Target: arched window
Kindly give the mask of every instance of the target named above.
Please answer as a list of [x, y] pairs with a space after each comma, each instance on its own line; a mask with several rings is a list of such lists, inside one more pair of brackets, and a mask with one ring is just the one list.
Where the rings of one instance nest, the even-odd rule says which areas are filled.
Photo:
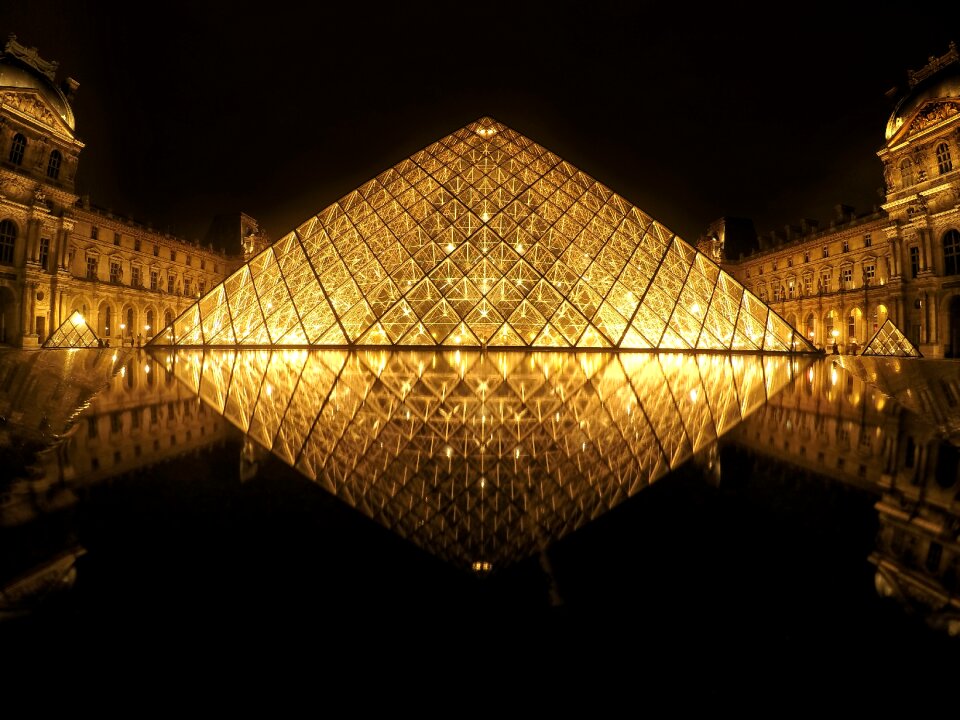
[[938, 170], [941, 175], [952, 171], [952, 161], [948, 144], [946, 142], [942, 142], [936, 146], [936, 158], [938, 166]]
[[913, 164], [909, 158], [905, 158], [900, 164], [900, 169], [902, 185], [904, 187], [912, 185], [914, 181], [913, 168]]
[[46, 173], [48, 177], [55, 180], [58, 179], [62, 160], [62, 154], [57, 150], [53, 150], [50, 155]]
[[17, 228], [13, 221], [8, 219], [0, 222], [0, 263], [9, 265], [13, 264], [15, 244], [17, 237]]
[[960, 274], [960, 230], [952, 229], [946, 232], [943, 237], [944, 267], [944, 275], [956, 275]]
[[146, 322], [144, 328], [145, 331], [148, 336], [151, 334], [151, 331], [155, 331], [154, 316], [154, 311], [150, 309], [146, 311]]
[[9, 161], [17, 166], [21, 165], [23, 160], [27, 143], [26, 139], [23, 135], [18, 133], [14, 136], [9, 155]]

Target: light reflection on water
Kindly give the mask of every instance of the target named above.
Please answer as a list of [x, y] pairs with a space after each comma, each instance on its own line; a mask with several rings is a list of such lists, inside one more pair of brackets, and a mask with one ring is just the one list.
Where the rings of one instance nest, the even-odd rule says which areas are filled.
[[[341, 499], [421, 547], [459, 567], [497, 571], [544, 548], [601, 515], [691, 458], [697, 459], [712, 483], [725, 483], [716, 439], [773, 459], [787, 467], [867, 490], [876, 500], [879, 527], [869, 561], [875, 569], [876, 589], [928, 614], [932, 624], [951, 632], [957, 630], [959, 558], [950, 539], [957, 522], [957, 448], [944, 440], [957, 425], [960, 363], [844, 358], [817, 361], [782, 357], [666, 354], [282, 351], [125, 353], [117, 356], [94, 350], [4, 356], [4, 438], [26, 434], [42, 413], [57, 433], [47, 433], [51, 446], [24, 460], [16, 477], [6, 479], [0, 511], [0, 532], [19, 532], [78, 502], [78, 491], [199, 450], [223, 446], [239, 427], [247, 436], [238, 460], [242, 480], [253, 478], [266, 450]], [[2, 542], [3, 602], [34, 599], [75, 577], [68, 559], [85, 551], [69, 533], [41, 548]], [[44, 391], [33, 404], [22, 388]]]

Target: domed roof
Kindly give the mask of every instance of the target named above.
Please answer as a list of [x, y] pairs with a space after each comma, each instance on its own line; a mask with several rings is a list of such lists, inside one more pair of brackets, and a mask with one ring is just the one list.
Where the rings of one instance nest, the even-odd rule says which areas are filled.
[[48, 75], [32, 67], [26, 62], [22, 61], [10, 52], [11, 47], [9, 42], [5, 53], [0, 55], [0, 90], [11, 88], [21, 90], [31, 90], [40, 95], [71, 130], [75, 130], [75, 118], [71, 107], [65, 95], [54, 83]]
[[955, 100], [960, 101], [960, 62], [954, 61], [916, 83], [910, 90], [897, 104], [887, 123], [885, 135], [885, 140], [890, 141], [902, 127], [910, 122], [914, 115], [929, 103], [939, 100]]

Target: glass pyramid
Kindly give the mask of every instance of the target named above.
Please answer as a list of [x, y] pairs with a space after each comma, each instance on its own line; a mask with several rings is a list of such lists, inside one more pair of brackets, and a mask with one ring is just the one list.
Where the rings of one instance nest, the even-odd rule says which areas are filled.
[[456, 346], [770, 351], [774, 352], [815, 351], [804, 337], [712, 261], [605, 186], [537, 144], [490, 118], [482, 118], [413, 155], [334, 203], [252, 259], [190, 307], [151, 342], [156, 345], [203, 346]]
[[861, 354], [869, 356], [889, 356], [912, 357], [923, 357], [919, 351], [888, 317], [877, 332], [864, 348]]
[[468, 568], [482, 562], [498, 567], [536, 552], [544, 538], [557, 539], [589, 522], [712, 444], [804, 371], [809, 361], [783, 355], [676, 353], [483, 352], [478, 350], [190, 349], [153, 350], [159, 362], [248, 437], [347, 503], [434, 554]]
[[74, 312], [58, 327], [56, 331], [47, 338], [43, 345], [44, 348], [85, 348], [98, 347], [100, 343], [98, 337], [87, 323], [83, 315], [78, 312]]

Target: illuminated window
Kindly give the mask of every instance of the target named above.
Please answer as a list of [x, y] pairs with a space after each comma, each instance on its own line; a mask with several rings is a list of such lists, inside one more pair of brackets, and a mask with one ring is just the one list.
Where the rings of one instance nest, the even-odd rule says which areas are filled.
[[41, 238], [39, 246], [39, 255], [38, 259], [41, 268], [46, 270], [49, 257], [50, 243], [50, 238]]
[[48, 177], [55, 180], [59, 178], [59, 174], [62, 162], [62, 154], [57, 150], [53, 150], [49, 157], [46, 173]]
[[863, 275], [865, 282], [872, 281], [875, 277], [875, 263], [865, 263], [863, 267]]
[[782, 288], [779, 283], [774, 286], [774, 301], [780, 301], [782, 298]]
[[119, 261], [111, 261], [110, 268], [110, 283], [120, 283], [122, 276], [122, 270], [121, 265]]
[[853, 285], [852, 276], [852, 267], [849, 266], [842, 268], [841, 273], [842, 281], [844, 289], [852, 289]]
[[9, 265], [13, 264], [14, 256], [14, 252], [17, 236], [17, 228], [12, 220], [3, 220], [0, 224], [0, 263]]
[[793, 280], [789, 280], [787, 288], [788, 296], [789, 299], [795, 299], [795, 283]]
[[183, 296], [190, 296], [191, 284], [191, 278], [184, 278], [183, 283]]
[[919, 249], [916, 245], [909, 248], [909, 253], [911, 272], [911, 277], [916, 278], [918, 275], [920, 266], [919, 253]]
[[9, 161], [17, 166], [21, 165], [23, 160], [27, 143], [25, 136], [18, 133], [13, 139], [9, 155]]
[[943, 237], [944, 267], [944, 275], [955, 275], [960, 274], [960, 233], [955, 229], [951, 229], [946, 232]]
[[831, 276], [831, 272], [829, 269], [821, 270], [819, 285], [820, 292], [830, 292]]
[[136, 287], [141, 287], [141, 268], [138, 266], [132, 266], [131, 271], [131, 286]]
[[941, 175], [952, 171], [952, 160], [949, 147], [945, 141], [936, 146], [936, 158], [939, 172]]
[[87, 279], [96, 280], [97, 278], [97, 274], [98, 258], [94, 256], [87, 256], [86, 261], [86, 275]]
[[150, 289], [154, 291], [158, 290], [158, 285], [159, 271], [151, 269], [150, 274]]
[[812, 295], [812, 275], [805, 275], [803, 278], [803, 289], [804, 295], [808, 296]]
[[204, 280], [200, 280], [198, 284], [198, 291], [201, 295], [205, 293], [206, 287], [206, 281]]
[[872, 234], [868, 233], [864, 235], [864, 247], [871, 247], [872, 245]]
[[168, 272], [167, 277], [167, 292], [171, 294], [175, 293], [175, 275]]
[[914, 183], [914, 175], [912, 162], [909, 158], [905, 158], [900, 164], [900, 170], [902, 186], [907, 187]]

